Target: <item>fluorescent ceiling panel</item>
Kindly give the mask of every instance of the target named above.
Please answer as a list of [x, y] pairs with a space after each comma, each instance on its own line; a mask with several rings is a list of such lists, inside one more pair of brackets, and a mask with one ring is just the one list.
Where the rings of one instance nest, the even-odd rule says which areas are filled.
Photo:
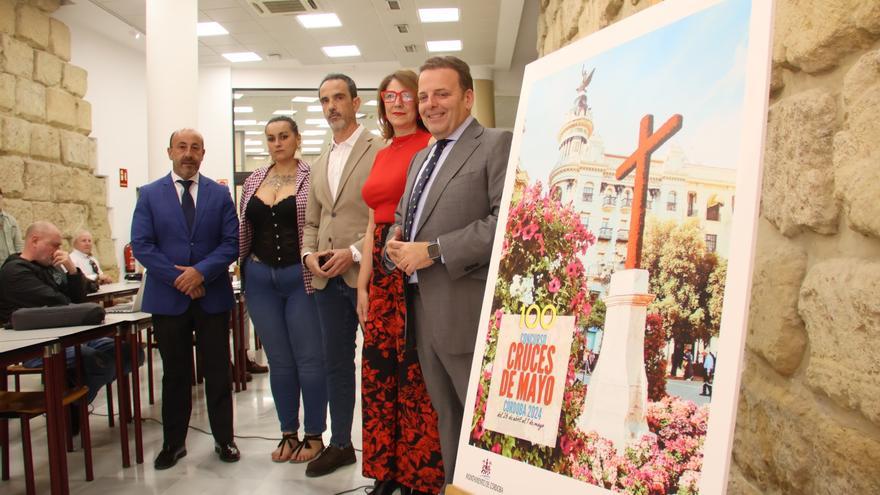
[[303, 136], [321, 136], [326, 135], [327, 131], [325, 130], [304, 130], [302, 133]]
[[217, 22], [201, 22], [197, 24], [197, 36], [201, 37], [208, 36], [213, 36], [224, 35], [229, 34], [227, 30]]
[[418, 10], [420, 21], [424, 23], [458, 22], [459, 18], [459, 8], [426, 8]]
[[225, 53], [221, 55], [231, 62], [236, 63], [243, 62], [259, 61], [263, 59], [257, 54], [253, 52], [236, 52], [232, 53]]
[[356, 45], [340, 45], [338, 46], [328, 46], [322, 47], [322, 51], [329, 57], [335, 58], [342, 57], [351, 57], [360, 56], [361, 53]]
[[318, 97], [298, 96], [292, 98], [291, 102], [306, 103], [312, 103], [318, 100]]
[[253, 107], [251, 106], [234, 106], [234, 112], [237, 113], [252, 113], [253, 111]]
[[323, 139], [305, 139], [301, 141], [303, 145], [323, 145], [324, 141]]
[[280, 109], [273, 112], [273, 115], [280, 115], [291, 116], [297, 114], [296, 110], [288, 110]]
[[441, 40], [437, 41], [427, 41], [427, 48], [429, 52], [453, 52], [462, 50], [462, 44], [461, 40]]
[[306, 14], [297, 16], [297, 20], [304, 28], [311, 29], [337, 27], [342, 26], [341, 22], [335, 13], [325, 13], [321, 14]]

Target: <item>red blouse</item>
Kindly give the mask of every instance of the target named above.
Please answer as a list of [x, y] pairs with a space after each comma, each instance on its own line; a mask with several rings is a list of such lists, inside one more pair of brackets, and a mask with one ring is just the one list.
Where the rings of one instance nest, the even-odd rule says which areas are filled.
[[431, 136], [427, 131], [419, 129], [415, 133], [393, 138], [391, 143], [377, 153], [373, 167], [362, 189], [362, 195], [367, 205], [374, 210], [374, 220], [376, 224], [394, 223], [394, 213], [405, 188], [407, 172], [413, 156], [419, 151], [426, 147]]

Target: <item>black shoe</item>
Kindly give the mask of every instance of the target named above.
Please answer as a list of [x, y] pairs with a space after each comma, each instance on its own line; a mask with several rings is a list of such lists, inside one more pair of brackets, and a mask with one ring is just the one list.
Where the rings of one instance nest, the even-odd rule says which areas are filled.
[[330, 444], [321, 454], [321, 455], [309, 463], [305, 473], [307, 477], [317, 477], [332, 473], [338, 468], [356, 463], [356, 458], [354, 449], [352, 445], [342, 448]]
[[396, 481], [390, 480], [376, 480], [372, 488], [367, 491], [367, 495], [392, 495], [395, 490], [400, 486]]
[[267, 366], [256, 363], [255, 360], [248, 359], [246, 363], [246, 371], [253, 374], [261, 374], [266, 373], [270, 370]]
[[158, 470], [162, 470], [170, 468], [176, 465], [177, 461], [187, 455], [185, 447], [181, 446], [181, 447], [174, 449], [163, 447], [154, 462], [154, 469]]
[[234, 442], [230, 442], [230, 443], [223, 445], [215, 443], [215, 452], [218, 453], [220, 460], [224, 462], [230, 463], [239, 461], [241, 456], [239, 450]]

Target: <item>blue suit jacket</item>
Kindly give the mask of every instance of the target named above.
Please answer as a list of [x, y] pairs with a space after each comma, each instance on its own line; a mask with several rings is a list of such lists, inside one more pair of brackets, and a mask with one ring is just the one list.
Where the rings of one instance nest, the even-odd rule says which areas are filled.
[[230, 310], [234, 303], [232, 288], [228, 272], [229, 265], [238, 258], [238, 234], [239, 224], [231, 196], [227, 188], [200, 174], [195, 217], [192, 234], [188, 230], [176, 189], [169, 174], [141, 188], [132, 221], [131, 241], [134, 256], [149, 271], [144, 292], [142, 306], [145, 312], [163, 315], [179, 315], [186, 311], [192, 300], [174, 287], [174, 281], [182, 273], [173, 265], [192, 266], [204, 276], [206, 295], [197, 301], [206, 313], [218, 313]]

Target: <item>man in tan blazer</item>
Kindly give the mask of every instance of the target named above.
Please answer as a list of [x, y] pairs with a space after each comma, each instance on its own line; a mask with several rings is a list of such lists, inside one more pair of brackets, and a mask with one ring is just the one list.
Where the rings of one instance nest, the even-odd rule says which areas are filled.
[[401, 228], [400, 240], [388, 241], [386, 257], [407, 274], [407, 332], [415, 331], [418, 355], [428, 391], [438, 415], [441, 447], [447, 483], [452, 481], [470, 370], [506, 171], [512, 136], [510, 132], [484, 128], [470, 114], [474, 99], [473, 84], [468, 65], [454, 56], [429, 58], [420, 69], [418, 96], [420, 116], [438, 142], [415, 155], [408, 171], [406, 188], [396, 211], [396, 222]]
[[358, 324], [356, 309], [356, 287], [360, 258], [371, 254], [361, 252], [362, 240], [368, 221], [368, 208], [362, 198], [361, 191], [372, 167], [376, 153], [382, 146], [381, 140], [356, 122], [356, 113], [361, 103], [354, 80], [343, 74], [328, 74], [319, 86], [319, 95], [324, 115], [333, 133], [333, 141], [328, 149], [320, 156], [311, 169], [311, 188], [306, 210], [306, 221], [303, 232], [303, 264], [314, 274], [313, 285], [317, 290], [315, 295], [323, 337], [332, 435], [328, 448], [307, 466], [306, 475], [312, 477], [328, 474], [340, 467], [356, 462], [351, 436], [355, 399], [355, 341]]

